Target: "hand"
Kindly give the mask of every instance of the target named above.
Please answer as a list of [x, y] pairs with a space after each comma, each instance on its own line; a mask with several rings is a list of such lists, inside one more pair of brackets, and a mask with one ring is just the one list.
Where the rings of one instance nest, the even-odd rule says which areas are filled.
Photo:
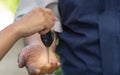
[[39, 45], [35, 44], [33, 45], [29, 45], [25, 47], [22, 51], [19, 56], [18, 63], [20, 68], [24, 67], [25, 65], [30, 75], [39, 75], [46, 74], [50, 74], [56, 70], [60, 67], [60, 64], [57, 59], [54, 52], [53, 51], [53, 50], [48, 51], [50, 52], [49, 57], [49, 64], [48, 61], [46, 49], [43, 45], [42, 47]]
[[[15, 22], [17, 26], [20, 31], [20, 33], [22, 36], [26, 36], [31, 35], [37, 32], [40, 32], [38, 33], [42, 34], [46, 33], [51, 30], [51, 28], [54, 24], [55, 23], [54, 16], [51, 10], [46, 8], [44, 9], [38, 8], [34, 8], [34, 9], [24, 16]], [[18, 25], [19, 24], [21, 25]]]

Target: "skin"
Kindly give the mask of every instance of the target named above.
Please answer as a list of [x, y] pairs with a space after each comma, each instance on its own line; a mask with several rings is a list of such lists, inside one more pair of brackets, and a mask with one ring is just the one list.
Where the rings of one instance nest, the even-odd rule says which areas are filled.
[[[40, 35], [37, 33], [33, 35], [25, 38], [25, 46], [23, 50], [21, 52], [18, 59], [18, 64], [20, 68], [24, 67], [25, 66], [27, 68], [29, 75], [39, 75], [50, 74], [52, 73], [60, 67], [60, 64], [55, 55], [55, 51], [54, 53], [56, 46], [56, 39], [54, 39], [54, 41], [49, 49], [50, 54], [49, 55], [49, 64], [47, 60], [48, 60], [47, 55], [46, 48], [43, 44], [40, 38]], [[55, 36], [54, 36], [55, 38], [57, 37]]]
[[38, 8], [34, 8], [34, 9], [20, 19], [10, 25], [1, 31], [0, 32], [0, 43], [1, 41], [0, 50], [0, 60], [1, 60], [13, 45], [16, 41], [22, 37], [24, 37], [32, 35], [35, 33], [40, 32], [38, 33], [43, 34], [49, 31], [50, 31], [51, 28], [54, 24], [54, 18], [50, 9], [44, 9]]
[[[29, 75], [39, 75], [50, 74], [56, 70], [60, 67], [60, 64], [56, 57], [54, 52], [56, 47], [56, 39], [54, 39], [54, 41], [50, 48], [49, 47], [50, 52], [49, 57], [49, 64], [47, 60], [48, 60], [47, 56], [46, 47], [45, 47], [40, 39], [40, 34], [36, 33], [32, 35], [24, 38], [25, 46], [19, 55], [18, 60], [18, 65], [20, 68], [25, 67], [27, 68]], [[50, 16], [53, 16], [53, 13], [51, 13], [51, 10], [46, 10]], [[42, 31], [41, 34], [45, 34], [43, 33], [47, 32], [46, 29], [45, 31]], [[49, 19], [50, 18], [46, 19], [49, 20]], [[54, 36], [55, 38], [57, 37], [55, 36]], [[45, 21], [44, 23], [46, 23]]]

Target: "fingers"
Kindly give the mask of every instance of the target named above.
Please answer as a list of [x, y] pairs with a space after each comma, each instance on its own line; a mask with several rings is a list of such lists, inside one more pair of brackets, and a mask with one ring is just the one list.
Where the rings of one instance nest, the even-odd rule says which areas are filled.
[[56, 61], [51, 61], [53, 62], [50, 62], [46, 68], [48, 69], [47, 74], [51, 74], [60, 67], [60, 63]]
[[25, 65], [25, 60], [24, 53], [20, 53], [22, 54], [19, 54], [18, 59], [18, 64], [19, 68], [23, 68]]
[[57, 62], [57, 68], [58, 66], [57, 70], [61, 65], [60, 62]]
[[54, 15], [51, 9], [46, 8], [42, 9], [46, 12], [47, 12], [47, 13], [52, 21], [53, 21], [54, 23], [55, 19]]
[[[57, 63], [54, 62], [53, 63], [49, 63], [49, 64], [44, 65], [39, 68], [34, 68], [31, 66], [29, 65], [29, 67], [26, 68], [27, 68], [30, 75], [44, 75], [44, 74], [52, 74], [54, 71], [57, 70], [59, 67], [57, 67]], [[56, 67], [57, 67], [57, 68]]]
[[40, 32], [38, 33], [41, 34], [41, 35], [46, 33], [50, 31], [50, 29], [44, 29]]
[[41, 69], [36, 69], [35, 71], [36, 75], [39, 75], [41, 71], [39, 70]]
[[51, 62], [52, 68], [51, 69], [51, 73], [58, 69], [59, 69], [60, 65], [60, 63], [56, 61], [57, 62]]
[[[41, 33], [45, 33], [51, 30], [51, 29], [55, 23], [54, 15], [53, 14], [51, 10], [46, 8], [47, 9], [43, 9], [38, 7], [35, 8], [31, 11], [15, 22], [18, 24], [20, 24], [19, 29], [18, 27], [20, 35], [20, 36], [24, 37], [22, 36], [27, 36], [31, 35], [40, 31]], [[42, 31], [44, 32], [41, 32]]]
[[46, 15], [50, 18], [46, 19], [50, 21], [49, 22], [52, 24], [45, 26], [45, 28], [38, 33], [43, 34], [44, 34], [50, 31], [52, 26], [55, 24], [55, 19], [54, 14], [53, 14], [51, 9], [45, 8], [42, 10], [46, 12], [44, 13], [48, 13]]
[[[60, 67], [60, 63], [57, 60], [56, 61], [53, 61], [51, 60], [50, 62], [42, 65], [40, 64], [38, 65], [38, 64], [30, 64], [26, 66], [26, 67], [30, 75], [44, 75], [44, 74], [51, 74]], [[37, 65], [37, 66], [34, 66]], [[38, 66], [40, 66], [38, 67]]]
[[41, 73], [40, 69], [36, 69], [32, 67], [27, 67], [28, 71], [29, 74], [32, 75], [40, 75]]
[[51, 66], [48, 72], [48, 74], [51, 74], [56, 70], [57, 64], [53, 62], [49, 63], [51, 64]]
[[40, 11], [45, 11], [42, 13], [47, 13], [47, 14], [50, 18], [50, 20], [55, 21], [54, 15], [51, 9], [47, 8], [41, 9], [43, 8], [39, 8], [42, 10]]
[[41, 73], [39, 74], [52, 74], [55, 70], [53, 67], [52, 63], [50, 63], [46, 65], [41, 68]]
[[42, 9], [50, 15], [53, 16], [53, 13], [51, 9], [46, 8]]

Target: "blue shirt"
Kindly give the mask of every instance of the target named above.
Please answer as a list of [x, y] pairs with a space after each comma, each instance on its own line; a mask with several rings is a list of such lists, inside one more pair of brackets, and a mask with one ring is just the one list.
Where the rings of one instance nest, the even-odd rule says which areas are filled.
[[120, 0], [59, 0], [59, 11], [60, 13], [63, 30], [63, 32], [58, 34], [59, 40], [59, 44], [57, 48], [57, 52], [60, 56], [60, 59], [62, 64], [62, 68], [64, 75], [120, 75], [120, 30]]

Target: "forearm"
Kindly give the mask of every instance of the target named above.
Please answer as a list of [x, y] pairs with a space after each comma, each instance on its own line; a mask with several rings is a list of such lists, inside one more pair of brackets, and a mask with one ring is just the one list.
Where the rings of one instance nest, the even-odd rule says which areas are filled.
[[1, 41], [0, 48], [0, 61], [2, 59], [9, 50], [13, 45], [21, 36], [19, 33], [19, 29], [17, 29], [17, 26], [12, 24], [10, 25], [1, 31], [0, 32], [0, 43]]

